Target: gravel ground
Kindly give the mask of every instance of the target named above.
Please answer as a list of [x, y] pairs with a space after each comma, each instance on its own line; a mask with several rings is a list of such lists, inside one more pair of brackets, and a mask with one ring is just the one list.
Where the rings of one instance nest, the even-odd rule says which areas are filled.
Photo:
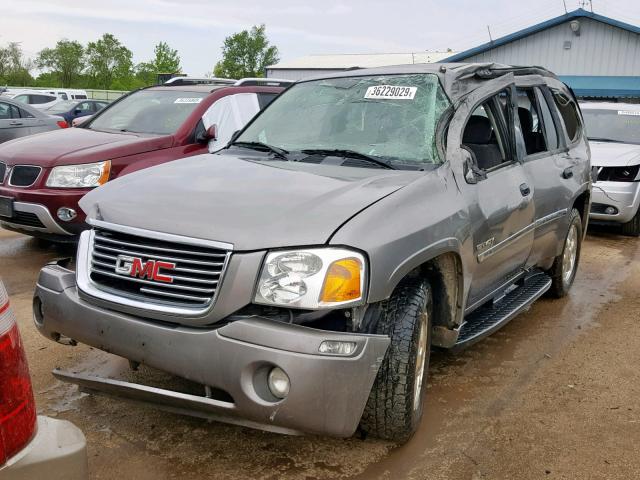
[[55, 380], [50, 373], [53, 367], [69, 368], [140, 381], [169, 381], [159, 373], [143, 368], [137, 373], [129, 372], [126, 361], [85, 346], [65, 347], [42, 338], [31, 323], [31, 297], [39, 268], [50, 259], [74, 253], [72, 249], [49, 246], [25, 236], [0, 230], [0, 274], [10, 293], [27, 349], [39, 413], [70, 420], [82, 428], [88, 439], [90, 473], [93, 479], [133, 478], [137, 480], [173, 478], [223, 479], [313, 479], [318, 478], [409, 479], [623, 479], [640, 478], [640, 370], [640, 240], [622, 237], [605, 230], [591, 231], [586, 240], [579, 273], [570, 297], [560, 300], [543, 299], [492, 337], [455, 356], [442, 352], [433, 353], [425, 417], [417, 435], [404, 447], [370, 439], [332, 439], [312, 436], [289, 437], [175, 415], [130, 403], [78, 393], [76, 387]]

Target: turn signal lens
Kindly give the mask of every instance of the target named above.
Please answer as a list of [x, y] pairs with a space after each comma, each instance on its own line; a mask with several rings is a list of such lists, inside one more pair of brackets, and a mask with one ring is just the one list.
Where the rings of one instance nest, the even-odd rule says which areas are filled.
[[335, 261], [331, 264], [327, 271], [322, 291], [320, 297], [320, 302], [325, 303], [338, 303], [356, 300], [360, 298], [362, 294], [361, 287], [362, 283], [361, 278], [361, 274], [363, 266], [360, 260], [356, 258], [348, 258]]

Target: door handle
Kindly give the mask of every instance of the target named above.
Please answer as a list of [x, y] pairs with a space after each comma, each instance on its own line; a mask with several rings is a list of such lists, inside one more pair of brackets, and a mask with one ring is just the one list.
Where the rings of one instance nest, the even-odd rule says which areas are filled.
[[11, 123], [10, 121], [10, 125], [15, 126], [23, 125], [23, 122], [17, 121], [12, 121]]
[[529, 186], [525, 183], [524, 183], [519, 186], [522, 196], [524, 197], [528, 196], [531, 192], [531, 190]]
[[568, 167], [563, 171], [562, 176], [565, 179], [569, 179], [573, 177], [573, 167]]

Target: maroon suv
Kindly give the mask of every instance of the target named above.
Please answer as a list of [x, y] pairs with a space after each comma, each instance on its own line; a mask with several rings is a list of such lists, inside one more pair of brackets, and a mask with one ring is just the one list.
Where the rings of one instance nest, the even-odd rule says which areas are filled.
[[288, 82], [268, 79], [244, 79], [239, 81], [222, 79], [203, 80], [175, 78], [161, 86], [146, 88], [133, 92], [113, 103], [77, 128], [49, 132], [15, 140], [0, 145], [0, 225], [5, 228], [56, 241], [73, 241], [86, 226], [84, 214], [77, 203], [86, 193], [110, 180], [134, 171], [188, 156], [216, 151], [224, 147], [236, 131], [241, 129], [254, 115], [280, 93]]

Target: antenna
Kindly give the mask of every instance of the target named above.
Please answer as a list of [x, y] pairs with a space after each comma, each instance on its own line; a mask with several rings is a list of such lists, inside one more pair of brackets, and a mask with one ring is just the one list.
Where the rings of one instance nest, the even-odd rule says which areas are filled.
[[487, 28], [490, 40], [490, 43], [493, 43], [493, 40], [491, 35], [490, 26], [488, 25], [487, 24]]
[[566, 4], [566, 0], [563, 0], [563, 2], [565, 13], [566, 14], [568, 13]]

